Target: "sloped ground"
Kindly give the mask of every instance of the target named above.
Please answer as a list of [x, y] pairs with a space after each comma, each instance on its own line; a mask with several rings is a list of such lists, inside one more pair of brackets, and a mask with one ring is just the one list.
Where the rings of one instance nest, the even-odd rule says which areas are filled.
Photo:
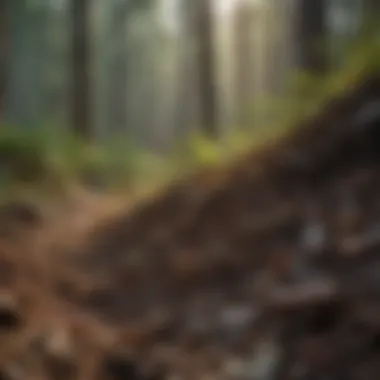
[[0, 379], [166, 379], [174, 377], [182, 379], [255, 379], [366, 380], [377, 379], [380, 372], [380, 216], [380, 79], [370, 75], [348, 90], [343, 98], [329, 103], [324, 110], [286, 139], [249, 156], [225, 171], [203, 173], [174, 184], [156, 198], [130, 209], [95, 199], [90, 204], [66, 206], [49, 213], [14, 208], [2, 211], [0, 248], [1, 292], [0, 299]]

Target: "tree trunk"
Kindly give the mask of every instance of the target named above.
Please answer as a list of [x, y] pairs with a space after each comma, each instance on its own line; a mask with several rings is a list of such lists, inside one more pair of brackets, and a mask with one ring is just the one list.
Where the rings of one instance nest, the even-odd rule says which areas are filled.
[[200, 115], [201, 128], [210, 137], [218, 137], [218, 119], [217, 98], [214, 45], [213, 32], [213, 18], [210, 0], [188, 0], [193, 2], [196, 8], [195, 17], [195, 29], [197, 45], [197, 49], [196, 62], [198, 71], [199, 87]]
[[44, 119], [46, 115], [46, 89], [47, 39], [48, 33], [47, 29], [48, 9], [45, 4], [33, 4], [23, 1], [8, 1], [7, 3], [9, 34], [9, 52], [4, 94], [4, 119], [7, 123], [24, 127], [35, 126], [39, 125]]
[[108, 53], [106, 59], [108, 63], [106, 70], [107, 72], [107, 88], [106, 92], [107, 110], [107, 114], [106, 118], [108, 126], [114, 133], [119, 134], [126, 132], [127, 123], [128, 79], [128, 45], [127, 36], [128, 18], [131, 17], [130, 12], [133, 12], [133, 7], [130, 6], [128, 0], [121, 3], [110, 5], [110, 18], [108, 21], [108, 26], [107, 37], [105, 43], [109, 45], [112, 40], [111, 46], [107, 49]]
[[298, 56], [298, 66], [303, 69], [313, 72], [323, 72], [327, 67], [327, 59], [325, 42], [326, 38], [326, 14], [327, 0], [299, 0], [298, 5], [298, 21], [296, 33], [296, 37], [299, 51]]
[[252, 93], [253, 71], [253, 47], [252, 32], [253, 10], [249, 3], [245, 1], [237, 5], [236, 12], [234, 16], [234, 48], [235, 52], [234, 56], [235, 78], [235, 98], [236, 104], [235, 108], [237, 113], [236, 118], [236, 122], [243, 127], [248, 126], [250, 122], [249, 107], [253, 97]]
[[373, 12], [376, 12], [376, 17], [379, 17], [380, 15], [380, 2], [377, 0], [366, 0], [366, 1], [368, 4], [368, 9]]
[[177, 85], [176, 92], [176, 106], [174, 112], [175, 137], [181, 140], [188, 135], [191, 131], [199, 122], [199, 101], [198, 96], [199, 90], [196, 81], [198, 77], [198, 64], [194, 65], [196, 57], [194, 48], [196, 44], [195, 38], [195, 19], [194, 4], [192, 0], [188, 0], [180, 2], [180, 32], [178, 38], [178, 44], [175, 48], [178, 52], [176, 80]]
[[90, 96], [91, 92], [90, 83], [90, 71], [89, 26], [89, 0], [71, 0], [72, 34], [72, 58], [73, 62], [72, 71], [72, 120], [74, 131], [84, 137], [88, 138], [92, 136], [91, 115], [91, 107]]
[[9, 55], [8, 48], [8, 38], [9, 34], [8, 25], [9, 27], [8, 20], [8, 15], [7, 8], [5, 0], [1, 0], [0, 3], [0, 121], [2, 121], [3, 115], [4, 94], [5, 94], [6, 83], [8, 64]]
[[364, 22], [368, 24], [364, 27], [369, 27], [370, 31], [374, 29], [375, 27], [377, 31], [380, 18], [380, 2], [377, 0], [362, 0], [364, 3]]

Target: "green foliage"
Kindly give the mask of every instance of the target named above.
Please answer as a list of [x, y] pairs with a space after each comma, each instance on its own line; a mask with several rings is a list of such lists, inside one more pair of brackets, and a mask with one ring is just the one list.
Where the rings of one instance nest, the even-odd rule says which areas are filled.
[[296, 72], [288, 78], [288, 84], [286, 93], [286, 97], [263, 99], [254, 105], [253, 110], [259, 131], [272, 131], [276, 134], [287, 131], [290, 126], [297, 125], [298, 121], [310, 117], [317, 112], [325, 104], [331, 99], [342, 93], [355, 83], [357, 79], [370, 72], [380, 71], [380, 33], [371, 32], [370, 36], [368, 32], [359, 35], [349, 43], [348, 43], [342, 58], [343, 64], [337, 67], [332, 67], [331, 70], [323, 75], [317, 75], [306, 72]]
[[164, 173], [168, 165], [167, 160], [138, 148], [126, 139], [115, 139], [102, 143], [86, 142], [77, 136], [62, 129], [50, 127], [35, 129], [22, 129], [14, 127], [2, 126], [0, 133], [0, 197], [23, 194], [33, 191], [44, 191], [58, 193], [62, 192], [70, 184], [79, 184], [108, 191], [115, 188], [130, 189], [137, 186], [148, 185], [157, 183]]
[[199, 165], [209, 166], [210, 165], [214, 165], [220, 161], [223, 153], [220, 146], [211, 139], [201, 134], [193, 133], [190, 137], [188, 146], [192, 161]]

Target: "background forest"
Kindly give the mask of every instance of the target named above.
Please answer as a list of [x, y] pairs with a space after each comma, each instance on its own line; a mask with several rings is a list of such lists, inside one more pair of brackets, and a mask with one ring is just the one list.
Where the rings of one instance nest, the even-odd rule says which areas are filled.
[[[19, 176], [12, 159], [23, 151], [21, 162], [28, 161], [28, 173], [34, 172], [29, 167], [33, 161], [42, 161], [70, 177], [79, 177], [96, 188], [110, 182], [120, 184], [120, 178], [128, 182], [153, 182], [198, 164], [206, 164], [218, 162], [270, 135], [276, 134], [291, 120], [313, 107], [320, 93], [311, 84], [314, 78], [344, 67], [348, 62], [358, 70], [358, 59], [347, 59], [347, 54], [354, 45], [362, 50], [355, 56], [363, 61], [363, 35], [380, 4], [375, 0], [62, 0], [1, 0], [0, 61], [0, 91], [2, 132], [0, 142], [4, 147], [2, 178], [6, 181]], [[305, 96], [305, 85], [309, 95]]]

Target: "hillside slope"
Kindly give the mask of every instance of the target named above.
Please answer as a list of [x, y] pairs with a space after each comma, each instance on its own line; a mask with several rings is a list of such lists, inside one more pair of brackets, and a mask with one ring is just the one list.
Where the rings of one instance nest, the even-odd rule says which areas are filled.
[[[4, 285], [4, 305], [0, 311], [0, 323], [4, 330], [0, 361], [3, 378], [28, 378], [33, 374], [39, 378], [86, 379], [169, 378], [172, 374], [184, 379], [214, 378], [219, 379], [377, 379], [380, 368], [379, 331], [380, 219], [380, 79], [375, 75], [360, 79], [341, 98], [327, 104], [320, 113], [302, 124], [292, 134], [259, 152], [254, 152], [224, 171], [202, 173], [174, 184], [162, 193], [131, 209], [100, 207], [76, 209], [40, 218], [24, 212], [5, 216], [4, 226], [13, 220], [27, 222], [26, 228], [16, 227], [16, 239], [12, 241], [10, 228], [4, 232], [3, 266], [15, 272]], [[138, 367], [144, 374], [133, 373], [132, 359]]]

